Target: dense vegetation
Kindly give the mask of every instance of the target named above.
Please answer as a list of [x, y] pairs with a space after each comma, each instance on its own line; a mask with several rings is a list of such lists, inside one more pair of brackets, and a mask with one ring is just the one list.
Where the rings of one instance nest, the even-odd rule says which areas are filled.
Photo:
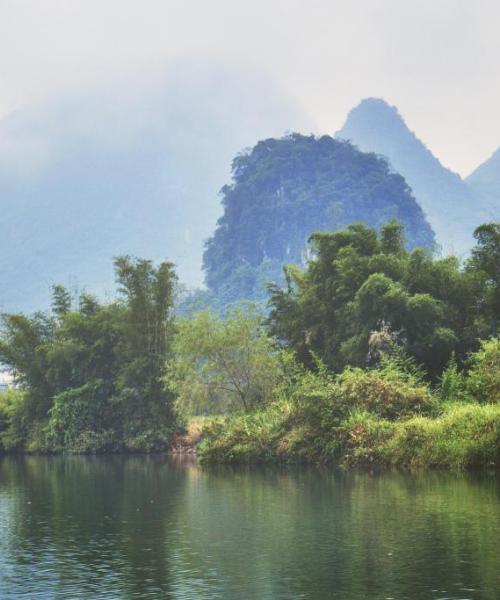
[[53, 291], [53, 309], [51, 314], [37, 313], [30, 317], [19, 314], [8, 314], [3, 316], [3, 333], [0, 343], [0, 360], [14, 370], [18, 388], [0, 396], [0, 437], [3, 448], [7, 450], [92, 452], [118, 450], [149, 450], [166, 448], [173, 426], [172, 399], [162, 383], [172, 330], [172, 309], [175, 280], [172, 264], [165, 262], [155, 268], [149, 261], [122, 257], [115, 260], [116, 276], [121, 298], [104, 306], [90, 295], [80, 295], [76, 307], [72, 307], [72, 297], [66, 289], [56, 285]]
[[[209, 461], [332, 460], [348, 464], [368, 463], [459, 467], [495, 464], [500, 457], [500, 342], [496, 336], [500, 317], [500, 224], [483, 225], [475, 231], [477, 243], [469, 260], [462, 267], [455, 258], [437, 259], [423, 249], [405, 250], [401, 226], [391, 222], [379, 232], [361, 225], [353, 225], [340, 232], [312, 235], [313, 254], [306, 270], [287, 267], [287, 289], [271, 286], [271, 311], [268, 322], [274, 362], [267, 365], [268, 396], [244, 412], [208, 420], [200, 450], [201, 459]], [[206, 414], [211, 412], [211, 402], [207, 397], [200, 408]], [[254, 327], [254, 339], [262, 339], [262, 324]], [[227, 376], [226, 365], [218, 365], [218, 377]], [[229, 321], [249, 318], [235, 314]]]
[[300, 366], [282, 349], [275, 347], [276, 354], [282, 354], [281, 369], [274, 382], [274, 398], [245, 412], [238, 411], [221, 416], [208, 417], [202, 422], [203, 439], [199, 447], [199, 457], [206, 462], [266, 462], [279, 461], [334, 462], [346, 465], [434, 466], [452, 468], [497, 466], [500, 458], [500, 339], [494, 338], [482, 342], [478, 351], [470, 354], [465, 370], [459, 370], [454, 360], [450, 362], [435, 385], [431, 384], [423, 371], [396, 346], [382, 358], [375, 368], [348, 367], [336, 375], [319, 362], [314, 371]]
[[282, 282], [282, 267], [284, 263], [305, 264], [309, 255], [307, 240], [314, 231], [334, 231], [356, 221], [362, 221], [373, 227], [379, 227], [394, 217], [406, 226], [409, 248], [419, 246], [431, 249], [434, 243], [434, 234], [403, 178], [390, 170], [385, 160], [372, 154], [362, 153], [348, 143], [337, 141], [328, 136], [317, 137], [292, 134], [281, 139], [268, 139], [260, 142], [251, 150], [234, 158], [232, 169], [233, 182], [221, 190], [224, 211], [213, 237], [208, 241], [204, 257], [206, 281], [212, 296], [212, 305], [226, 307], [242, 299], [262, 299], [266, 297], [265, 284], [270, 281]]
[[500, 226], [491, 224], [480, 227], [476, 230], [477, 245], [464, 269], [454, 257], [441, 259], [422, 249], [405, 250], [402, 227], [395, 222], [382, 227], [380, 234], [362, 225], [352, 225], [341, 232], [312, 235], [313, 259], [305, 271], [292, 267], [286, 269], [288, 286], [285, 290], [272, 286], [270, 329], [280, 339], [286, 340], [304, 363], [309, 364], [316, 355], [331, 369], [338, 371], [348, 365], [363, 366], [378, 357], [370, 355], [370, 345], [381, 349], [396, 340], [433, 377], [439, 375], [454, 352], [461, 365], [469, 352], [477, 347], [477, 340], [496, 333], [496, 324], [500, 314], [498, 265], [500, 260]]
[[54, 287], [52, 314], [4, 315], [0, 359], [14, 370], [18, 388], [0, 395], [0, 443], [3, 450], [92, 452], [164, 450], [195, 429], [202, 461], [336, 461], [344, 464], [427, 465], [462, 467], [496, 464], [500, 457], [500, 341], [497, 336], [500, 316], [500, 224], [486, 224], [475, 230], [476, 246], [465, 265], [452, 258], [435, 258], [428, 250], [406, 248], [401, 224], [390, 222], [379, 231], [357, 223], [337, 232], [312, 235], [312, 253], [306, 269], [286, 267], [287, 287], [270, 286], [270, 312], [265, 315], [247, 306], [230, 312], [223, 318], [208, 311], [173, 319], [175, 275], [170, 262], [155, 267], [148, 261], [122, 257], [114, 262], [121, 298], [104, 305], [88, 295], [81, 295], [76, 306], [65, 288]]

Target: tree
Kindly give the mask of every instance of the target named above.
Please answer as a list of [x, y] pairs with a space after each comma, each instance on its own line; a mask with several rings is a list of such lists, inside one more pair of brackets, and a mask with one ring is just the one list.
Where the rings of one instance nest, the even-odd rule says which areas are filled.
[[262, 318], [254, 312], [233, 311], [225, 321], [205, 310], [189, 320], [184, 320], [179, 323], [173, 346], [173, 360], [169, 363], [167, 381], [168, 385], [177, 395], [177, 409], [180, 414], [214, 414], [234, 410], [248, 411], [270, 400], [278, 384], [280, 369], [280, 354], [276, 345], [263, 328]]
[[57, 317], [61, 317], [66, 314], [71, 310], [71, 295], [69, 291], [63, 286], [59, 285], [54, 285], [52, 288], [52, 311]]
[[359, 223], [335, 233], [319, 233], [311, 235], [312, 257], [305, 271], [287, 268], [287, 288], [271, 287], [270, 327], [273, 334], [288, 342], [305, 364], [312, 366], [315, 353], [331, 368], [340, 372], [346, 365], [365, 366], [368, 360], [370, 335], [384, 324], [397, 333], [399, 342], [410, 355], [424, 365], [431, 376], [436, 377], [448, 362], [453, 351], [461, 361], [476, 343], [475, 311], [479, 290], [476, 277], [461, 270], [458, 261], [452, 258], [436, 259], [427, 251], [418, 248], [410, 251], [405, 248], [400, 225], [391, 221], [378, 232]]
[[160, 423], [166, 423], [171, 419], [170, 404], [171, 399], [162, 384], [172, 328], [174, 297], [176, 278], [172, 262], [164, 262], [155, 268], [151, 261], [123, 256], [115, 260], [116, 279], [127, 309], [122, 324], [122, 340], [118, 350], [122, 364], [118, 376], [117, 400], [124, 401], [124, 408], [128, 415], [128, 421], [133, 431]]
[[475, 230], [474, 235], [477, 243], [472, 251], [472, 255], [469, 264], [469, 269], [479, 271], [484, 279], [485, 289], [484, 302], [480, 310], [491, 323], [491, 332], [494, 337], [498, 332], [498, 324], [500, 317], [500, 223], [489, 223], [480, 226]]
[[[171, 263], [165, 262], [156, 267], [149, 261], [120, 256], [114, 264], [122, 298], [104, 306], [87, 294], [81, 295], [75, 307], [71, 306], [70, 294], [61, 286], [53, 286], [52, 313], [29, 316], [12, 314], [3, 315], [3, 330], [0, 339], [0, 361], [12, 368], [18, 385], [23, 392], [23, 400], [10, 409], [12, 423], [25, 423], [28, 437], [23, 441], [28, 447], [59, 448], [81, 451], [123, 447], [145, 449], [164, 447], [173, 426], [172, 397], [164, 388], [163, 381], [171, 334], [175, 274]], [[29, 438], [34, 432], [42, 432], [36, 442]], [[22, 436], [13, 436], [7, 431], [7, 438], [19, 440]], [[15, 410], [23, 414], [14, 415]]]

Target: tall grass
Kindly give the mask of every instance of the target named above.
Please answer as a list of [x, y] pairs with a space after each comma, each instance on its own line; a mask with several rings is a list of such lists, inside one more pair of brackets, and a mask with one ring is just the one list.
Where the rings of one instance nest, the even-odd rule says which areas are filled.
[[[481, 357], [471, 362], [471, 384], [451, 366], [439, 389], [432, 391], [419, 375], [406, 372], [400, 365], [387, 363], [377, 370], [348, 369], [334, 379], [318, 374], [304, 373], [287, 393], [265, 408], [250, 414], [225, 416], [206, 428], [199, 449], [199, 457], [206, 462], [262, 462], [279, 461], [334, 462], [344, 465], [378, 465], [412, 467], [428, 466], [455, 469], [495, 466], [500, 462], [500, 403], [494, 393], [489, 403], [480, 385]], [[494, 369], [486, 372], [487, 390], [494, 390], [500, 373]], [[495, 341], [481, 349], [490, 366], [493, 352], [495, 360], [498, 345]], [[482, 394], [473, 395], [478, 388]]]

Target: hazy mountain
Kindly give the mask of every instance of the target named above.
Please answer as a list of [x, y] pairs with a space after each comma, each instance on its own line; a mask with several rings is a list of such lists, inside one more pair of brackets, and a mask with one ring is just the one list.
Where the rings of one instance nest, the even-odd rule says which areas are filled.
[[476, 169], [465, 181], [481, 200], [482, 204], [492, 220], [498, 221], [500, 218], [500, 147], [490, 158]]
[[193, 285], [201, 283], [201, 260], [204, 240], [212, 233], [220, 210], [218, 191], [229, 172], [231, 158], [240, 150], [271, 132], [280, 135], [291, 126], [308, 127], [308, 120], [297, 106], [266, 80], [247, 72], [183, 63], [169, 68], [165, 77], [152, 81], [145, 78], [110, 84], [109, 89], [83, 97], [74, 97], [19, 112], [0, 121], [0, 310], [28, 310], [47, 306], [51, 284], [60, 283], [100, 293], [113, 288], [112, 257], [124, 253], [155, 259], [168, 258], [176, 262], [181, 280]]
[[390, 170], [385, 160], [373, 154], [363, 153], [347, 142], [338, 141], [328, 136], [317, 137], [292, 134], [280, 139], [269, 138], [260, 142], [251, 150], [236, 157], [233, 163], [232, 182], [221, 190], [224, 212], [218, 222], [216, 231], [208, 243], [204, 258], [208, 286], [219, 303], [230, 303], [242, 298], [263, 298], [266, 281], [280, 279], [283, 263], [304, 264], [308, 251], [307, 239], [314, 231], [333, 231], [355, 222], [363, 222], [373, 227], [379, 227], [394, 217], [404, 224], [409, 247], [420, 246], [431, 248], [434, 244], [434, 234], [404, 179]]
[[446, 168], [439, 161], [408, 127], [396, 108], [389, 105], [383, 100], [371, 98], [363, 101], [349, 113], [346, 123], [336, 135], [337, 138], [350, 140], [362, 150], [374, 152], [387, 157], [394, 169], [404, 177], [412, 189], [417, 200], [424, 210], [436, 234], [437, 241], [445, 253], [452, 252], [463, 254], [469, 250], [473, 242], [472, 237], [473, 228], [488, 218], [488, 211], [485, 205], [479, 201], [474, 192], [460, 176]]

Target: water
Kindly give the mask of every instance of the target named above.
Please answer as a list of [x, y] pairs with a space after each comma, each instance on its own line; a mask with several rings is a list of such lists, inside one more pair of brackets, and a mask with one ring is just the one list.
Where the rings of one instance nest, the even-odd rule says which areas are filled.
[[297, 598], [382, 599], [500, 599], [500, 485], [498, 476], [460, 476], [438, 473], [413, 475], [349, 473], [313, 468], [201, 469], [192, 461], [145, 457], [69, 458], [0, 458], [0, 599], [165, 599], [293, 599]]

